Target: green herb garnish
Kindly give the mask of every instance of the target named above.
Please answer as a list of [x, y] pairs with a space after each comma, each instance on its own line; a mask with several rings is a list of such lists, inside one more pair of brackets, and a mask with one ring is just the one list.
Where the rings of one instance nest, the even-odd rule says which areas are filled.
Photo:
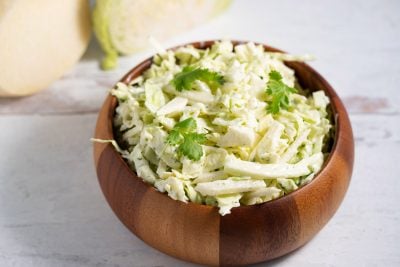
[[199, 80], [205, 83], [213, 89], [214, 89], [223, 84], [224, 80], [223, 76], [216, 72], [211, 71], [207, 69], [196, 68], [192, 66], [185, 66], [181, 72], [176, 74], [172, 82], [175, 87], [177, 91], [190, 90], [192, 89], [192, 84], [195, 80]]
[[184, 155], [188, 158], [194, 161], [198, 161], [203, 155], [203, 150], [201, 144], [205, 142], [206, 138], [205, 134], [196, 133], [197, 125], [196, 120], [192, 118], [188, 118], [176, 124], [169, 134], [167, 138], [167, 142], [171, 145], [178, 145], [177, 151], [180, 156]]
[[283, 83], [281, 74], [277, 71], [272, 70], [269, 74], [269, 80], [267, 85], [266, 93], [272, 96], [272, 100], [268, 107], [268, 111], [274, 114], [278, 113], [282, 109], [287, 109], [289, 106], [289, 95], [298, 91], [294, 88], [290, 87]]

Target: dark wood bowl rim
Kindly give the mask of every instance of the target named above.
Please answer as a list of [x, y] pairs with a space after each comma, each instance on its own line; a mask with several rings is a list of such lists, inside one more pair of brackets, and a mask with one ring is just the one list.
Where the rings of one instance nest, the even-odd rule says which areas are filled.
[[[319, 172], [315, 176], [313, 180], [307, 184], [298, 188], [298, 189], [280, 197], [266, 202], [252, 205], [241, 205], [233, 209], [239, 210], [260, 206], [269, 205], [273, 203], [284, 201], [287, 197], [291, 196], [295, 197], [297, 194], [301, 194], [305, 189], [313, 184], [318, 182], [319, 179], [331, 165], [332, 159], [338, 149], [338, 141], [344, 133], [343, 132], [340, 121], [338, 118], [338, 109], [337, 105], [340, 104], [344, 110], [343, 104], [335, 91], [329, 83], [316, 71], [307, 64], [300, 62], [295, 63], [301, 65], [312, 74], [314, 78], [318, 79], [323, 83], [324, 87], [323, 91], [326, 93], [330, 100], [330, 107], [333, 113], [334, 125], [334, 135], [332, 147]], [[129, 83], [134, 78], [140, 75], [151, 66], [153, 57], [151, 56], [138, 64], [134, 67], [118, 81], [124, 83]], [[132, 175], [132, 179], [138, 179], [145, 185], [152, 190], [160, 194], [166, 195], [160, 192], [152, 185], [146, 182], [140, 177], [129, 167], [127, 163], [115, 149], [112, 150], [114, 154], [128, 170]], [[204, 49], [208, 48], [214, 43], [223, 40], [208, 40], [206, 41], [192, 42], [168, 48], [167, 50], [175, 50], [180, 47], [191, 45], [197, 48]], [[112, 110], [112, 117], [108, 116], [111, 120], [114, 116], [115, 109], [118, 103], [116, 98], [110, 94], [106, 98], [103, 107], [110, 99], [108, 111]], [[271, 52], [278, 52], [287, 53], [284, 51], [261, 43], [253, 42], [254, 44], [263, 46], [266, 51]], [[112, 120], [108, 121], [109, 130], [107, 133], [108, 136], [101, 138], [114, 139], [114, 129]], [[200, 207], [217, 208], [217, 207], [192, 202], [188, 201], [187, 203], [179, 201], [182, 204], [195, 205]], [[229, 40], [235, 45], [251, 42], [252, 41], [245, 41]], [[172, 201], [178, 201], [173, 199], [168, 197]]]

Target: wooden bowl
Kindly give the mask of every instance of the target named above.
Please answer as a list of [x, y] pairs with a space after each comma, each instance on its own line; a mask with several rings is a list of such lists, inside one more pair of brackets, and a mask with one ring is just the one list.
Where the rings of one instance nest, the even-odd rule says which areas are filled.
[[[272, 201], [256, 205], [233, 208], [231, 214], [221, 217], [216, 207], [176, 201], [165, 194], [159, 192], [152, 186], [146, 183], [133, 172], [111, 144], [94, 143], [94, 157], [99, 182], [102, 190], [110, 206], [121, 221], [138, 237], [151, 246], [171, 256], [188, 261], [208, 265], [221, 266], [244, 265], [266, 261], [286, 254], [302, 246], [318, 233], [334, 214], [342, 201], [349, 185], [353, 165], [354, 151], [354, 143], [350, 122], [343, 104], [333, 89], [322, 76], [306, 64], [295, 62], [286, 63], [295, 70], [296, 76], [302, 86], [316, 90], [324, 90], [330, 99], [335, 120], [336, 130], [331, 153], [323, 168], [312, 182], [288, 195]], [[108, 96], [99, 114], [96, 128], [95, 137], [103, 139], [114, 139], [112, 122], [117, 101], [114, 97]], [[121, 81], [127, 83], [139, 75], [151, 65], [151, 59], [147, 59], [131, 70]], [[215, 41], [191, 43], [198, 48], [210, 47]], [[264, 45], [266, 51], [280, 51], [280, 50]]]

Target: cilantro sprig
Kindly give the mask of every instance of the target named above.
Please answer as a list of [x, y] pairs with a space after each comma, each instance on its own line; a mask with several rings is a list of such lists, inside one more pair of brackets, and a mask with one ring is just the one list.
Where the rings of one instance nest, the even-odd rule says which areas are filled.
[[178, 145], [177, 152], [179, 156], [183, 155], [190, 159], [194, 161], [198, 161], [203, 155], [203, 150], [201, 145], [206, 141], [206, 136], [203, 134], [196, 133], [197, 125], [196, 120], [192, 118], [188, 118], [176, 124], [169, 134], [167, 138], [167, 143], [171, 145]]
[[282, 109], [287, 109], [289, 106], [289, 95], [298, 91], [294, 88], [290, 87], [283, 83], [281, 74], [277, 71], [274, 70], [269, 73], [269, 80], [267, 86], [266, 93], [272, 96], [272, 100], [267, 109], [270, 112], [274, 114], [278, 113]]
[[172, 82], [175, 87], [177, 91], [190, 90], [192, 89], [192, 85], [194, 81], [199, 80], [204, 82], [213, 89], [217, 88], [217, 87], [222, 85], [225, 81], [223, 76], [216, 72], [211, 71], [207, 69], [198, 68], [191, 66], [185, 66], [181, 72], [176, 74]]

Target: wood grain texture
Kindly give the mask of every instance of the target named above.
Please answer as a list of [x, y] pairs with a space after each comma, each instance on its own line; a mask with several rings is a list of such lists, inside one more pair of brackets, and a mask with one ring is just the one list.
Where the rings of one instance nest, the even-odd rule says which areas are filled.
[[[286, 63], [294, 69], [301, 85], [314, 90], [324, 90], [330, 98], [336, 125], [335, 139], [331, 153], [322, 170], [311, 183], [286, 196], [263, 204], [234, 208], [230, 215], [220, 216], [216, 208], [192, 203], [188, 204], [173, 200], [142, 181], [128, 166], [110, 144], [94, 143], [94, 158], [100, 185], [107, 200], [116, 215], [131, 231], [148, 244], [165, 253], [184, 260], [208, 265], [225, 266], [243, 265], [265, 261], [284, 255], [302, 246], [320, 231], [337, 210], [348, 188], [353, 167], [354, 149], [352, 130], [347, 113], [342, 103], [330, 85], [315, 71], [305, 63]], [[95, 137], [105, 139], [113, 139], [112, 119], [117, 102], [114, 97], [108, 96], [99, 114]], [[121, 81], [128, 82], [142, 73], [152, 63], [150, 58], [130, 71]], [[192, 43], [196, 47], [202, 48], [209, 47], [214, 41]], [[266, 51], [280, 51], [274, 48], [265, 46]]]

